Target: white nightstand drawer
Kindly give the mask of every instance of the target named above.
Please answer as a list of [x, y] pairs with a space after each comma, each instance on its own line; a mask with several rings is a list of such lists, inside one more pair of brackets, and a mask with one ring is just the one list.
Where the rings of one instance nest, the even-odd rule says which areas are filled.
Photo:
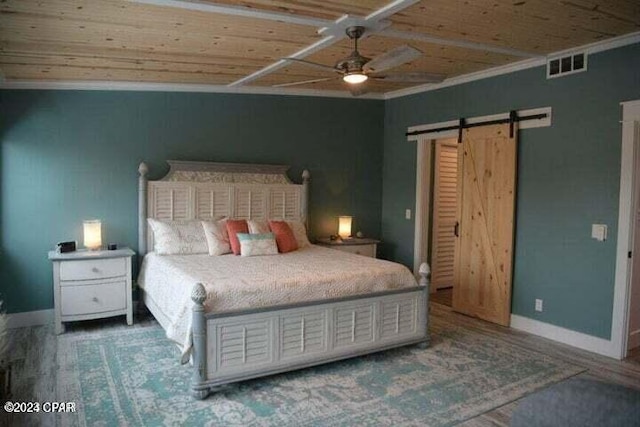
[[375, 258], [376, 254], [375, 253], [375, 245], [364, 244], [366, 245], [353, 245], [336, 247], [336, 249], [346, 252]]
[[78, 315], [105, 312], [125, 309], [127, 305], [126, 294], [126, 281], [121, 281], [95, 285], [67, 286], [61, 288], [61, 312], [62, 316]]
[[126, 260], [123, 258], [114, 258], [110, 259], [80, 260], [61, 262], [60, 267], [60, 281], [74, 281], [100, 279], [124, 276], [127, 274], [126, 267]]

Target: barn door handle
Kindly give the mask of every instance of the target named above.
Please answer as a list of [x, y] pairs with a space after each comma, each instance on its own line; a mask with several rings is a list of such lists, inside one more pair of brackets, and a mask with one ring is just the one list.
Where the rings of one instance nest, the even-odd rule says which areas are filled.
[[457, 237], [459, 237], [459, 222], [456, 222], [455, 226], [454, 227], [454, 235]]

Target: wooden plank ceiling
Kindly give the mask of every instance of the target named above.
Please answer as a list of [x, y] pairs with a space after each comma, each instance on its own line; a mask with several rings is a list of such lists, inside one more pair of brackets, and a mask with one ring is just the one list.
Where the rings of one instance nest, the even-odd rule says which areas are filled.
[[[7, 80], [114, 81], [227, 85], [256, 72], [321, 40], [317, 26], [267, 19], [116, 0], [3, 0], [0, 4], [0, 69]], [[578, 0], [564, 1], [542, 0], [421, 0], [387, 17], [390, 32], [380, 32], [361, 39], [360, 50], [363, 55], [372, 58], [398, 46], [408, 44], [420, 50], [424, 55], [410, 63], [394, 68], [393, 72], [431, 72], [453, 77], [522, 60], [517, 54], [494, 52], [496, 47], [542, 55], [625, 34], [640, 31], [640, 2], [636, 0]], [[380, 10], [390, 2], [383, 0], [306, 0], [284, 1], [250, 0], [215, 0], [201, 3], [238, 7], [289, 16], [334, 21], [346, 14], [361, 18]], [[332, 77], [332, 73], [295, 64], [272, 70], [245, 84], [262, 87], [292, 82]], [[351, 41], [343, 39], [309, 55], [304, 59], [332, 66], [351, 52]], [[419, 84], [375, 81], [368, 84], [368, 91], [382, 93]], [[470, 48], [416, 40], [409, 36], [433, 36], [457, 42], [470, 42], [487, 46]], [[337, 73], [332, 80], [294, 87], [328, 90], [346, 90]]]

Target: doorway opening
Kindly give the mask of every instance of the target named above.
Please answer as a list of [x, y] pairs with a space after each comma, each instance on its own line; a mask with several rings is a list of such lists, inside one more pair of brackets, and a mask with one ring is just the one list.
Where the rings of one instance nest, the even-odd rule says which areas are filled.
[[612, 347], [610, 351], [612, 356], [621, 359], [628, 357], [638, 359], [640, 344], [640, 169], [640, 100], [622, 102], [622, 140], [619, 209], [615, 282], [612, 327], [611, 337]]
[[452, 307], [454, 279], [456, 234], [457, 230], [457, 213], [458, 157], [458, 145], [456, 139], [441, 139], [432, 144], [433, 154], [432, 172], [433, 170], [431, 211], [432, 223], [430, 244], [428, 250], [431, 268], [431, 281], [433, 294], [430, 299], [437, 303]]
[[640, 173], [638, 169], [640, 166], [640, 114], [635, 117], [633, 128], [633, 138], [634, 158], [632, 200], [631, 205], [632, 207], [630, 236], [631, 240], [629, 255], [631, 263], [629, 267], [630, 274], [629, 283], [629, 300], [627, 342], [627, 357], [636, 360], [640, 360]]

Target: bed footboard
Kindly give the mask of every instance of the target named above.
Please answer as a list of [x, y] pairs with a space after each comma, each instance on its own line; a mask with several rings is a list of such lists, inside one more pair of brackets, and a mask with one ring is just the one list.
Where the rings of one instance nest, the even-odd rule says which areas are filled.
[[419, 286], [380, 293], [292, 305], [222, 313], [205, 314], [204, 305], [207, 293], [200, 282], [193, 287], [192, 298], [194, 302], [192, 326], [193, 342], [193, 368], [192, 393], [195, 398], [202, 399], [226, 384], [367, 354], [410, 344], [418, 344], [423, 348], [429, 345], [428, 324], [428, 309], [429, 289], [427, 276], [429, 272], [426, 265], [420, 269], [421, 278]]

